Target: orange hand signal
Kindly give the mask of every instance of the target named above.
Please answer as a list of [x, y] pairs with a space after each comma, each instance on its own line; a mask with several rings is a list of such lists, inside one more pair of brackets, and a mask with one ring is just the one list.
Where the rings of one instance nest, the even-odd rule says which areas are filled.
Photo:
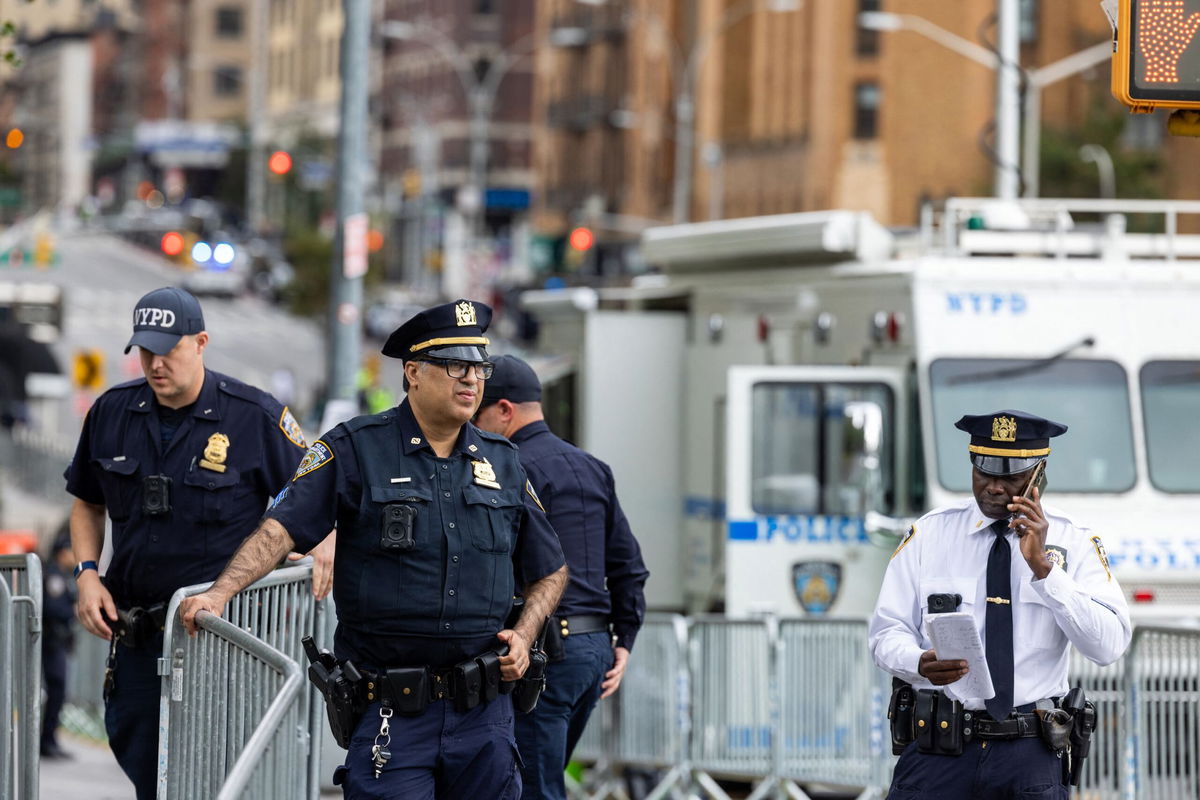
[[1137, 11], [1138, 17], [1137, 33], [1138, 47], [1144, 58], [1142, 83], [1174, 83], [1179, 81], [1177, 69], [1180, 58], [1200, 27], [1200, 11], [1184, 18], [1184, 0], [1140, 0]]

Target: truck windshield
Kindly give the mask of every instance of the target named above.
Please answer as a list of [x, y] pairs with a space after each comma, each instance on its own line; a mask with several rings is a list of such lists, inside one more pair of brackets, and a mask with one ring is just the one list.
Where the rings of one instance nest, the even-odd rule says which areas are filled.
[[759, 514], [792, 515], [818, 514], [860, 516], [867, 511], [892, 512], [894, 503], [894, 448], [891, 433], [896, 422], [892, 389], [881, 383], [825, 383], [759, 383], [753, 387], [752, 480], [751, 500], [754, 511]]
[[1200, 450], [1200, 428], [1196, 425], [1200, 417], [1200, 361], [1153, 361], [1144, 365], [1140, 372], [1141, 392], [1150, 480], [1157, 489], [1169, 492], [1200, 492], [1200, 470], [1196, 470], [1197, 454]]
[[1128, 385], [1125, 370], [1113, 360], [1065, 359], [1045, 363], [1035, 370], [1022, 370], [1028, 359], [939, 359], [930, 365], [934, 434], [939, 482], [948, 490], [968, 493], [971, 488], [971, 469], [967, 451], [968, 437], [953, 426], [963, 414], [984, 414], [1003, 409], [1018, 409], [1069, 425], [1068, 433], [1051, 441], [1052, 454], [1047, 465], [1048, 490], [1068, 492], [1113, 492], [1131, 489], [1136, 476]]

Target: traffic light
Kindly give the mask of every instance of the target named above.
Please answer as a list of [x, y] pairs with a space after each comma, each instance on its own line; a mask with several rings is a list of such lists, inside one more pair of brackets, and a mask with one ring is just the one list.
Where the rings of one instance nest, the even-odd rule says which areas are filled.
[[20, 148], [25, 138], [23, 131], [19, 128], [12, 128], [7, 132], [5, 139], [6, 146], [10, 149], [15, 149]]
[[595, 236], [591, 229], [583, 226], [575, 228], [571, 231], [568, 238], [568, 242], [572, 249], [581, 252], [585, 252], [591, 249], [595, 242]]
[[1200, 27], [1200, 4], [1192, 0], [1119, 0], [1116, 43], [1112, 60], [1111, 92], [1134, 113], [1149, 113], [1159, 108], [1176, 109], [1200, 109], [1200, 55], [1190, 46]]
[[97, 390], [103, 389], [104, 384], [104, 359], [101, 351], [93, 349], [80, 350], [75, 353], [73, 361], [73, 378], [74, 384], [78, 389]]
[[160, 246], [163, 253], [167, 256], [173, 258], [178, 256], [184, 251], [185, 245], [184, 237], [178, 231], [170, 231], [163, 235], [161, 239]]
[[286, 175], [291, 169], [293, 164], [292, 158], [288, 152], [282, 150], [278, 150], [271, 154], [268, 160], [268, 170], [275, 175], [280, 176]]

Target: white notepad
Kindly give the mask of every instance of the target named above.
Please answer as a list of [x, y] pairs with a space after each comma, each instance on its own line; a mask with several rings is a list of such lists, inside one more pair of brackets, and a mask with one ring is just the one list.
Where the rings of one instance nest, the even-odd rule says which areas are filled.
[[981, 640], [975, 625], [974, 614], [967, 612], [951, 612], [930, 615], [927, 624], [927, 631], [937, 658], [941, 660], [967, 660], [969, 673], [952, 685], [960, 697], [976, 697], [986, 699], [993, 697], [995, 693]]

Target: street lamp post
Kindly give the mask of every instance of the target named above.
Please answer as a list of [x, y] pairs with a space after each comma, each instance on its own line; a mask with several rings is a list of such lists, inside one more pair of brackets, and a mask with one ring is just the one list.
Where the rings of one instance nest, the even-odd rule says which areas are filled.
[[422, 44], [432, 49], [454, 69], [463, 88], [469, 110], [469, 144], [467, 189], [473, 196], [467, 206], [468, 250], [473, 250], [482, 235], [482, 224], [486, 199], [487, 166], [490, 119], [500, 84], [510, 69], [531, 51], [536, 38], [534, 33], [527, 34], [499, 53], [491, 63], [482, 78], [477, 77], [469, 57], [454, 40], [436, 28], [392, 19], [381, 24], [381, 32], [384, 37]]
[[[1020, 176], [1024, 178], [1025, 197], [1037, 197], [1039, 189], [1040, 106], [1041, 90], [1046, 86], [1082, 72], [1111, 58], [1111, 42], [1104, 41], [1038, 69], [1024, 70], [1025, 84], [1023, 120], [1018, 112], [1018, 104], [1008, 82], [997, 85], [997, 157], [995, 191], [998, 198], [1016, 199], [1018, 182], [1016, 171], [1005, 166], [1017, 164], [1017, 154], [1015, 130], [1021, 129], [1023, 138]], [[1021, 72], [1015, 56], [1009, 57], [1006, 53], [998, 54], [948, 31], [923, 18], [914, 15], [885, 12], [862, 12], [858, 18], [860, 27], [878, 31], [908, 31], [916, 33], [984, 66], [1006, 73], [1011, 69]], [[1012, 3], [1007, 0], [1001, 0], [1002, 10]]]

